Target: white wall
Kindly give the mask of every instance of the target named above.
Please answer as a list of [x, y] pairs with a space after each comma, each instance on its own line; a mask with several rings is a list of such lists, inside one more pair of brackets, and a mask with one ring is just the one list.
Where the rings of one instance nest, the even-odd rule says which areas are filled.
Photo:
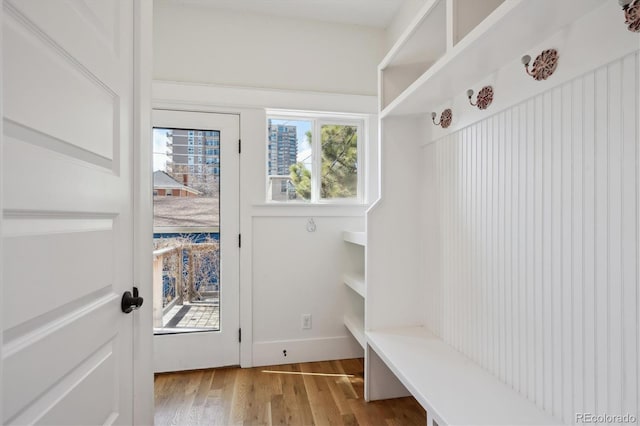
[[[253, 235], [252, 253], [253, 259], [253, 309], [254, 365], [265, 365], [290, 362], [313, 361], [362, 356], [362, 350], [345, 329], [343, 319], [348, 288], [342, 283], [341, 275], [349, 266], [348, 244], [342, 241], [342, 231], [346, 229], [363, 230], [362, 217], [326, 216], [312, 216], [288, 217], [285, 212], [279, 212], [274, 215], [254, 215], [252, 223]], [[313, 327], [310, 331], [301, 329], [301, 314], [311, 314]], [[306, 225], [312, 217], [317, 227], [316, 232], [307, 232]], [[283, 357], [283, 349], [287, 349], [287, 357]]]
[[[377, 153], [373, 147], [377, 141], [376, 97], [247, 89], [221, 88], [216, 86], [155, 82], [153, 90], [154, 108], [235, 113], [240, 114], [242, 146], [240, 178], [241, 191], [240, 222], [242, 237], [240, 282], [242, 342], [241, 347], [241, 365], [245, 367], [260, 365], [346, 358], [362, 356], [362, 350], [343, 325], [342, 319], [347, 307], [344, 303], [346, 287], [341, 281], [347, 244], [342, 241], [342, 230], [363, 230], [365, 206], [299, 205], [278, 206], [266, 204], [266, 107], [286, 109], [302, 109], [367, 113], [370, 147], [366, 148], [368, 168], [368, 182], [377, 182]], [[312, 314], [314, 327], [310, 330], [301, 330], [301, 314]], [[317, 226], [315, 233], [305, 231], [308, 218], [313, 218]], [[368, 197], [375, 200], [377, 193], [375, 189]], [[282, 349], [288, 349], [287, 358], [282, 355]]]
[[[265, 206], [266, 144], [266, 108], [375, 114], [377, 82], [376, 65], [383, 55], [384, 31], [380, 29], [226, 11], [208, 7], [177, 5], [167, 0], [155, 0], [154, 5], [154, 76], [157, 81], [154, 90], [154, 106], [181, 109], [240, 113], [243, 145], [241, 160], [241, 321], [243, 340], [241, 347], [241, 365], [248, 366], [362, 356], [362, 350], [343, 325], [345, 287], [340, 280], [345, 244], [340, 237], [342, 229], [363, 230], [364, 207]], [[377, 198], [377, 154], [375, 148], [377, 129], [375, 115], [370, 115], [368, 128], [371, 144], [367, 150], [369, 199]], [[305, 312], [313, 315], [313, 329], [302, 331], [300, 316]], [[311, 234], [306, 231], [306, 222], [312, 216], [317, 224], [317, 231]], [[282, 349], [288, 349], [288, 357], [282, 357]]]
[[337, 93], [375, 95], [377, 90], [376, 67], [384, 52], [384, 30], [374, 28], [234, 12], [214, 8], [171, 3], [167, 0], [155, 0], [154, 5], [154, 78], [160, 80], [219, 84], [231, 86], [255, 87]]
[[[428, 294], [424, 311], [426, 324], [446, 341], [550, 413], [568, 423], [575, 422], [575, 413], [637, 414], [640, 406], [640, 297], [638, 269], [640, 174], [640, 38], [626, 31], [614, 1], [544, 44], [561, 48], [558, 73], [545, 82], [526, 81], [518, 87], [509, 86], [523, 69], [514, 66], [498, 71], [491, 81], [499, 101], [482, 114], [457, 99], [453, 104], [458, 122], [452, 131], [438, 135], [423, 148], [424, 169], [434, 169], [423, 183], [424, 208], [437, 209], [439, 219], [423, 229], [424, 252], [440, 252], [439, 276], [424, 279]], [[622, 48], [627, 53], [611, 57]]]

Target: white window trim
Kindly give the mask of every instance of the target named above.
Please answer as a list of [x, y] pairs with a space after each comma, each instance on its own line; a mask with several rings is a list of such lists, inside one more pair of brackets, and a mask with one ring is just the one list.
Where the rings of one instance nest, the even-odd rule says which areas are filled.
[[291, 205], [295, 206], [306, 205], [363, 205], [367, 202], [365, 198], [366, 162], [366, 151], [368, 132], [368, 116], [360, 114], [336, 113], [305, 111], [294, 111], [266, 109], [265, 130], [267, 128], [265, 146], [265, 165], [269, 160], [269, 152], [268, 148], [269, 140], [268, 124], [270, 119], [281, 120], [312, 121], [312, 134], [314, 138], [321, 138], [321, 126], [334, 124], [339, 125], [355, 126], [357, 130], [357, 156], [358, 160], [357, 181], [357, 196], [352, 198], [321, 199], [320, 194], [321, 170], [321, 143], [312, 144], [312, 158], [311, 201], [276, 201], [268, 199], [269, 183], [269, 170], [265, 167], [265, 199], [267, 204], [274, 205]]

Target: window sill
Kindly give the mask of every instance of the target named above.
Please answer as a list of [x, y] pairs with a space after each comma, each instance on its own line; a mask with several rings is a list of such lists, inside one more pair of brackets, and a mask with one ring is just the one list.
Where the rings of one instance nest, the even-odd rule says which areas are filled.
[[281, 203], [260, 203], [251, 205], [251, 215], [255, 217], [266, 216], [289, 217], [303, 217], [314, 216], [337, 217], [341, 216], [346, 217], [357, 217], [364, 216], [368, 208], [368, 204], [352, 203], [313, 203], [289, 203], [283, 202]]

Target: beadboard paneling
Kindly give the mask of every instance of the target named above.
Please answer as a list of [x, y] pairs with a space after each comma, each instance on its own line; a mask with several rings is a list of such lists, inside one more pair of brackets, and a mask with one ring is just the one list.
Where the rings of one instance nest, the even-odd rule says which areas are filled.
[[639, 390], [640, 297], [638, 286], [638, 212], [639, 188], [638, 173], [640, 56], [637, 52], [424, 146], [424, 166], [434, 170], [423, 175], [428, 181], [423, 196], [430, 197], [422, 206], [436, 210], [439, 217], [428, 221], [433, 228], [426, 230], [425, 253], [440, 253], [437, 275], [424, 274], [428, 292], [426, 323], [436, 334], [549, 412], [568, 423], [575, 422], [575, 413], [638, 414]]

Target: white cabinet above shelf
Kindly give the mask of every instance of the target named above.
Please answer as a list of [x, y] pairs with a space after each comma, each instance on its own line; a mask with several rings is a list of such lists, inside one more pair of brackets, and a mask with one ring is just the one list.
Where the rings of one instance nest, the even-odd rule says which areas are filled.
[[[518, 61], [523, 54], [537, 55], [538, 52], [523, 51], [523, 46], [531, 46], [535, 41], [547, 38], [602, 4], [601, 0], [563, 1], [537, 0], [506, 0], [498, 6], [476, 26], [463, 36], [457, 44], [451, 28], [449, 45], [445, 54], [429, 67], [409, 85], [404, 82], [405, 89], [389, 102], [385, 99], [380, 117], [411, 115], [431, 112], [434, 107], [463, 92], [474, 84], [512, 61]], [[393, 60], [381, 63], [382, 86], [397, 86], [398, 82], [387, 81], [384, 75], [385, 71], [384, 67], [393, 67]], [[459, 3], [456, 7], [460, 14], [464, 12]], [[393, 47], [402, 52], [403, 44]], [[417, 26], [423, 25], [421, 21], [416, 21]], [[453, 26], [454, 20], [450, 19], [449, 25]], [[545, 7], [540, 7], [541, 2], [545, 2]], [[398, 73], [394, 70], [389, 77]]]
[[343, 240], [350, 243], [363, 246], [366, 246], [366, 233], [364, 232], [360, 232], [344, 231], [343, 234]]

